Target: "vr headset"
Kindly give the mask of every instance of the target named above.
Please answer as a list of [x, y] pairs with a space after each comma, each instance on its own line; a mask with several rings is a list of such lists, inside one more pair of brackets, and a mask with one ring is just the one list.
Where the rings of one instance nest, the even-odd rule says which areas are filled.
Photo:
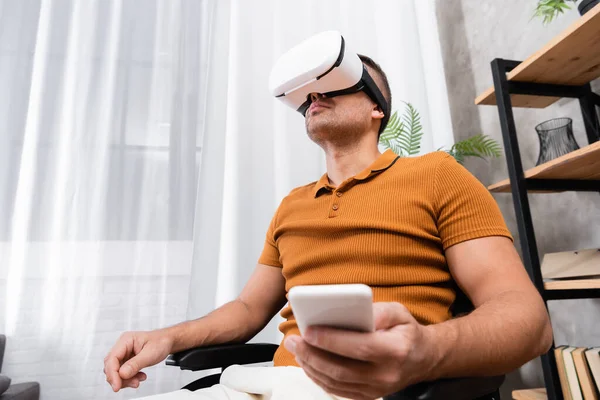
[[310, 93], [318, 93], [328, 97], [332, 97], [364, 91], [381, 109], [384, 114], [379, 133], [383, 131], [389, 119], [389, 108], [386, 100], [363, 64], [358, 55], [349, 48], [340, 32], [336, 31], [327, 31], [315, 35], [311, 37], [289, 50], [278, 59], [271, 72], [269, 82], [269, 89], [274, 96], [299, 112], [304, 116], [311, 103]]

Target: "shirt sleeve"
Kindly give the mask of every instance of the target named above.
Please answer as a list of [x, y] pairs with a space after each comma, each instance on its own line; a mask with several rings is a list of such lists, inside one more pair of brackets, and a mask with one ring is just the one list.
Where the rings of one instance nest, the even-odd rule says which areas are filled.
[[280, 261], [280, 254], [274, 236], [275, 229], [276, 229], [278, 210], [275, 214], [272, 219], [267, 232], [264, 245], [263, 250], [259, 258], [258, 263], [262, 264], [281, 268], [283, 267]]
[[435, 209], [437, 216], [437, 226], [444, 250], [458, 243], [477, 238], [492, 236], [503, 236], [513, 240], [510, 232], [507, 228], [504, 219], [496, 202], [488, 190], [465, 168], [461, 165], [450, 155], [445, 155], [436, 169], [434, 194]]

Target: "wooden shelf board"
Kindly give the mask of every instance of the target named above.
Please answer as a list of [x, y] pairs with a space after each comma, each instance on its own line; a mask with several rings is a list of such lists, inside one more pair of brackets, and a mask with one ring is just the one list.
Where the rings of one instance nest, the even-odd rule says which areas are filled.
[[536, 389], [518, 390], [512, 392], [512, 397], [516, 400], [547, 400], [547, 394], [545, 388]]
[[[525, 171], [525, 177], [529, 179], [561, 179], [584, 180], [600, 180], [600, 142], [596, 142], [592, 144], [584, 147], [548, 162]], [[510, 183], [509, 178], [488, 187], [490, 191], [499, 193], [504, 192], [511, 192]]]
[[550, 281], [544, 282], [544, 286], [546, 290], [584, 289], [600, 289], [600, 279], [575, 279], [573, 280], [562, 280]]
[[[512, 106], [522, 108], [534, 108], [541, 109], [553, 104], [561, 98], [557, 97], [552, 97], [529, 95], [511, 94], [511, 98]], [[496, 98], [494, 88], [492, 87], [487, 90], [483, 94], [476, 98], [475, 103], [477, 105], [496, 105]]]
[[[508, 81], [532, 82], [571, 85], [582, 85], [600, 77], [600, 14], [600, 5], [596, 5], [593, 9], [589, 11], [561, 34], [557, 36], [537, 52], [524, 61], [507, 75]], [[555, 102], [560, 98], [529, 95], [511, 95], [513, 107], [544, 108]], [[491, 87], [474, 100], [476, 105], [496, 105], [495, 89]]]
[[517, 390], [512, 392], [513, 399], [518, 400], [547, 400], [546, 388], [541, 388], [537, 389]]

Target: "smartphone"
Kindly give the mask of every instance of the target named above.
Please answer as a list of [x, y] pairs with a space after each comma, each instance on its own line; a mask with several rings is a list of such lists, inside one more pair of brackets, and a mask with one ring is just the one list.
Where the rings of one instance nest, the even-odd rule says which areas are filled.
[[341, 284], [339, 285], [308, 285], [296, 286], [290, 289], [288, 299], [301, 334], [302, 336], [309, 326], [325, 326], [364, 332], [374, 332], [372, 289], [368, 286], [363, 284]]

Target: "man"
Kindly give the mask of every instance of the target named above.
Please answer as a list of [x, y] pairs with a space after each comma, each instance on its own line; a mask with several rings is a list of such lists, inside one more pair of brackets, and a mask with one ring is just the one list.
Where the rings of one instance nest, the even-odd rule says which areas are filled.
[[[544, 303], [525, 272], [497, 206], [490, 194], [472, 175], [445, 153], [437, 152], [414, 158], [398, 158], [390, 151], [380, 154], [377, 144], [385, 114], [371, 98], [362, 92], [328, 98], [313, 92], [305, 120], [308, 136], [326, 152], [327, 172], [319, 181], [294, 189], [280, 205], [270, 225], [262, 255], [255, 270], [239, 297], [203, 318], [156, 331], [124, 333], [105, 360], [105, 373], [115, 392], [125, 387], [136, 387], [147, 377], [141, 370], [164, 360], [168, 354], [199, 346], [246, 341], [258, 333], [285, 304], [287, 291], [295, 285], [310, 284], [366, 283], [373, 288], [376, 333], [360, 333], [324, 328], [311, 328], [302, 339], [289, 306], [280, 313], [287, 320], [279, 327], [286, 336], [274, 359], [275, 366], [301, 366], [294, 369], [332, 395], [356, 399], [372, 399], [390, 394], [417, 382], [449, 377], [503, 374], [546, 352], [552, 344], [552, 331]], [[361, 59], [391, 108], [391, 93], [384, 71], [368, 56]], [[476, 309], [469, 314], [452, 320], [450, 309], [456, 295], [455, 284], [469, 297]]]

